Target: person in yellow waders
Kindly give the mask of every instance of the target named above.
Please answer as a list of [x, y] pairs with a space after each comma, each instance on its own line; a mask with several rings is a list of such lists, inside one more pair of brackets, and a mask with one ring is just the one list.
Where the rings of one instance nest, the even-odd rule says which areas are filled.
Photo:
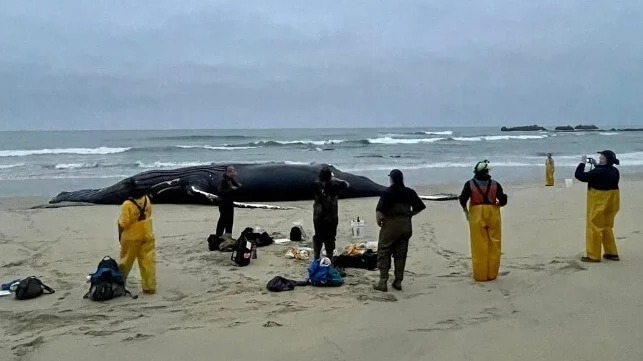
[[553, 158], [551, 153], [547, 153], [547, 158], [545, 163], [546, 171], [546, 186], [551, 187], [549, 186], [554, 186], [554, 180], [555, 166]]
[[[507, 205], [507, 196], [499, 183], [491, 179], [489, 162], [485, 160], [477, 163], [474, 169], [474, 178], [466, 182], [460, 196], [459, 200], [469, 224], [470, 232], [470, 240], [473, 274], [474, 281], [484, 282], [496, 279], [499, 272], [501, 253], [501, 216], [500, 207]], [[470, 200], [469, 209], [466, 205]]]
[[152, 226], [152, 205], [150, 199], [143, 190], [137, 189], [135, 181], [131, 180], [129, 186], [129, 193], [131, 197], [122, 203], [120, 211], [120, 216], [118, 220], [118, 228], [120, 247], [120, 255], [119, 268], [126, 279], [133, 265], [134, 261], [138, 261], [139, 270], [141, 275], [143, 292], [147, 294], [154, 294], [156, 291], [156, 260], [155, 239]]
[[[583, 156], [575, 172], [575, 176], [579, 181], [588, 183], [586, 223], [586, 255], [580, 259], [584, 262], [601, 262], [601, 244], [604, 250], [603, 258], [609, 260], [620, 261], [613, 231], [615, 217], [620, 208], [620, 196], [619, 185], [620, 175], [619, 170], [613, 165], [619, 165], [620, 161], [616, 158], [616, 154], [610, 150], [601, 151], [598, 165], [594, 159]], [[585, 166], [589, 162], [594, 167], [589, 172], [585, 172]]]

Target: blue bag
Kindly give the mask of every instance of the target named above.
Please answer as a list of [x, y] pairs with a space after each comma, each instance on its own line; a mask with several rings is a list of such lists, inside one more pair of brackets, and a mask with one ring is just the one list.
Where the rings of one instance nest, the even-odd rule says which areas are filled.
[[338, 270], [331, 265], [327, 266], [320, 264], [320, 260], [314, 260], [308, 267], [309, 280], [311, 285], [315, 286], [326, 287], [337, 287], [343, 285], [344, 281], [341, 276]]

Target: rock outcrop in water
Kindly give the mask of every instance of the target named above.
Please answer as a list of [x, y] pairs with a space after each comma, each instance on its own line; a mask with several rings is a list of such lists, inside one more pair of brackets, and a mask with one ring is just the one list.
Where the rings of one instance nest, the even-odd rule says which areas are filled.
[[504, 132], [519, 131], [547, 131], [547, 129], [538, 125], [529, 125], [531, 126], [527, 126], [509, 127], [503, 126], [500, 130]]
[[613, 128], [609, 131], [629, 132], [643, 132], [643, 128], [627, 128], [619, 129]]
[[596, 131], [600, 130], [597, 126], [593, 125], [578, 125], [573, 129], [577, 130], [590, 131]]
[[573, 131], [575, 130], [574, 127], [568, 125], [566, 126], [559, 126], [554, 129], [556, 131]]

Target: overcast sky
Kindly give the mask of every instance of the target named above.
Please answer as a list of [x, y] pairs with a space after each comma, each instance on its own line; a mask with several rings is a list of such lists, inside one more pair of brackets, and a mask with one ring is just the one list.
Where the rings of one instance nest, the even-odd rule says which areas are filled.
[[0, 130], [27, 129], [106, 129], [292, 127], [392, 126], [432, 126], [522, 124], [643, 124], [643, 0], [440, 1], [399, 0], [391, 1], [284, 1], [88, 0], [22, 1], [3, 2], [0, 12]]

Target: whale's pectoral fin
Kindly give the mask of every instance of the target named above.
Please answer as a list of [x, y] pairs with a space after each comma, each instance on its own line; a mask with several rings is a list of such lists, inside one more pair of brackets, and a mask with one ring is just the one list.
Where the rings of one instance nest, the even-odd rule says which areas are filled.
[[423, 200], [436, 201], [441, 201], [456, 200], [460, 197], [459, 196], [455, 194], [451, 194], [441, 193], [440, 194], [428, 195], [429, 196], [423, 195], [422, 195], [418, 197]]
[[[234, 202], [234, 206], [240, 208], [261, 209], [278, 210], [282, 210], [293, 209], [293, 207], [289, 207], [277, 206], [261, 204], [254, 204]], [[195, 193], [200, 194], [206, 197], [216, 204], [219, 200], [219, 196], [206, 192], [191, 185], [190, 190]]]
[[219, 201], [219, 197], [217, 195], [209, 193], [193, 186], [189, 186], [188, 192], [195, 194], [199, 194], [205, 197], [211, 201], [211, 202], [216, 203]]
[[242, 208], [262, 209], [277, 210], [285, 210], [294, 209], [294, 207], [283, 206], [279, 206], [260, 204], [256, 204], [244, 203], [234, 202], [235, 207]]

